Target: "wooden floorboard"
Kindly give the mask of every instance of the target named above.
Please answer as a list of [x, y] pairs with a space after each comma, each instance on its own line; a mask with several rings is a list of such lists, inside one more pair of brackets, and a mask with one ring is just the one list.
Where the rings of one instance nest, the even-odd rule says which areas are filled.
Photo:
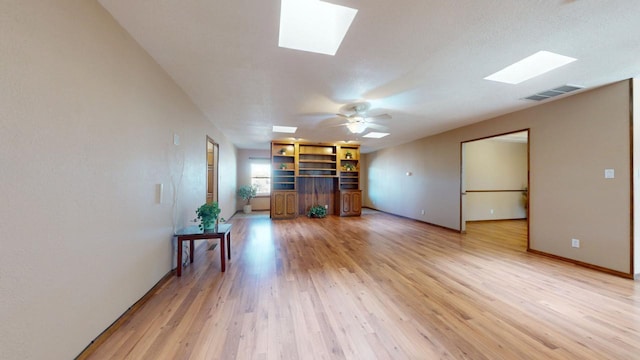
[[526, 221], [500, 221], [468, 224], [465, 234], [382, 213], [369, 212], [360, 217], [282, 220], [273, 222], [265, 216], [233, 218], [232, 256], [225, 273], [220, 273], [219, 248], [209, 251], [203, 245], [196, 254], [194, 263], [185, 268], [181, 278], [174, 277], [157, 290], [156, 294], [90, 355], [90, 359], [640, 359], [640, 287], [637, 282], [526, 252]]

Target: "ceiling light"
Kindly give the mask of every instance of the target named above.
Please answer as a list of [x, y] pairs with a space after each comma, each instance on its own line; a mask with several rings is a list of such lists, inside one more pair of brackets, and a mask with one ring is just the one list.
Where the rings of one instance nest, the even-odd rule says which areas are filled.
[[274, 125], [272, 128], [273, 133], [274, 132], [285, 133], [294, 133], [297, 131], [297, 127], [283, 126], [278, 126]]
[[384, 137], [390, 135], [390, 133], [372, 132], [371, 132], [367, 134], [362, 137], [369, 138], [376, 138], [376, 139]]
[[366, 128], [366, 123], [362, 122], [350, 122], [346, 124], [347, 127], [350, 132], [356, 134], [362, 133]]
[[281, 0], [281, 7], [279, 43], [280, 47], [331, 55], [335, 55], [358, 10], [316, 0]]
[[484, 78], [486, 80], [501, 82], [511, 84], [517, 84], [555, 69], [577, 60], [574, 58], [545, 51], [540, 51], [513, 64], [499, 71]]

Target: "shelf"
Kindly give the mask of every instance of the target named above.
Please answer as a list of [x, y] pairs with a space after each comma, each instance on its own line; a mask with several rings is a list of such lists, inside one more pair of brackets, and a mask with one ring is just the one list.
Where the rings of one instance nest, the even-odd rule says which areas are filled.
[[319, 167], [301, 167], [300, 166], [299, 171], [310, 170], [317, 170], [330, 171], [334, 171], [335, 173], [336, 169], [335, 168]]
[[332, 175], [300, 175], [297, 177], [304, 178], [335, 178], [338, 176]]
[[324, 160], [306, 159], [301, 159], [300, 158], [299, 163], [330, 163], [335, 164], [336, 162], [337, 161], [329, 160]]

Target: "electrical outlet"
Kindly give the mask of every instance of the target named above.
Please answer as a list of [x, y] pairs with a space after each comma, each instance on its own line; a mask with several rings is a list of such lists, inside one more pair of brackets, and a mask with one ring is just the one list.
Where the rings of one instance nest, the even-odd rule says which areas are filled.
[[324, 205], [325, 209], [328, 209], [328, 205], [326, 204]]
[[425, 210], [423, 210], [425, 209], [421, 210], [421, 214], [424, 215], [425, 214]]
[[571, 246], [574, 248], [579, 248], [580, 246], [580, 240], [578, 239], [572, 239]]
[[494, 215], [492, 214], [494, 214], [494, 209], [490, 209], [490, 214]]

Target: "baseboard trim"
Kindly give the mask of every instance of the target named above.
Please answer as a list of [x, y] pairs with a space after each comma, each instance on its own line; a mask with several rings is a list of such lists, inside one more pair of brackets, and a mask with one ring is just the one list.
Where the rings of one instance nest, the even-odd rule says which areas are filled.
[[392, 213], [369, 207], [362, 207], [364, 208], [374, 210], [383, 213], [401, 218], [415, 221], [426, 224], [432, 226], [441, 228], [446, 230], [453, 231], [457, 233], [462, 233], [461, 231], [457, 229], [451, 228], [441, 225], [431, 223], [421, 220], [408, 217]]
[[474, 220], [468, 220], [465, 222], [469, 223], [473, 223], [492, 222], [504, 221], [523, 220], [527, 220], [527, 218], [507, 218], [503, 219], [492, 219]]
[[606, 273], [617, 276], [634, 280], [634, 274], [626, 273], [619, 271], [595, 265], [580, 261], [548, 253], [532, 249], [527, 249], [527, 252], [561, 261], [572, 263], [572, 264]]
[[155, 295], [156, 291], [166, 284], [175, 274], [175, 270], [171, 270], [165, 275], [144, 295], [135, 303], [130, 307], [115, 321], [92, 341], [74, 360], [85, 360], [116, 331], [126, 322], [144, 305]]

